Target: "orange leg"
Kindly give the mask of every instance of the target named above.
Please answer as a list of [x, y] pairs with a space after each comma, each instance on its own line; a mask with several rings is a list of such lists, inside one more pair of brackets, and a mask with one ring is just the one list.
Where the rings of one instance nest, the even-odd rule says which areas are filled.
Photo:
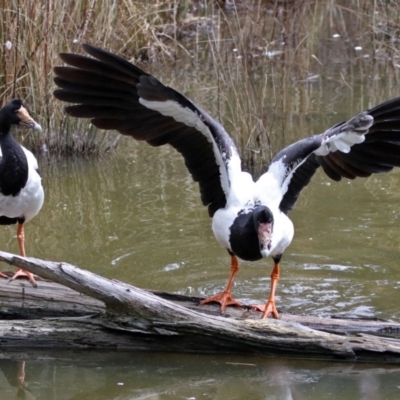
[[200, 302], [201, 305], [206, 304], [212, 302], [217, 302], [221, 304], [221, 310], [223, 313], [228, 305], [242, 306], [243, 305], [232, 298], [231, 292], [235, 275], [236, 275], [239, 270], [239, 267], [237, 257], [231, 254], [231, 274], [227, 285], [223, 292], [219, 293], [204, 300]]
[[279, 320], [279, 314], [276, 308], [275, 303], [275, 293], [280, 275], [280, 269], [279, 262], [275, 262], [273, 270], [271, 274], [271, 288], [269, 297], [265, 305], [252, 305], [251, 307], [259, 310], [263, 312], [262, 319], [268, 317], [270, 313], [272, 317]]
[[[25, 249], [24, 244], [24, 240], [25, 240], [23, 223], [18, 222], [17, 225], [17, 238], [20, 250], [20, 254], [22, 257], [26, 257]], [[14, 280], [19, 277], [24, 277], [28, 278], [31, 283], [34, 287], [37, 287], [37, 284], [34, 278], [33, 274], [28, 271], [21, 269], [19, 269], [13, 276], [10, 280], [10, 281]]]

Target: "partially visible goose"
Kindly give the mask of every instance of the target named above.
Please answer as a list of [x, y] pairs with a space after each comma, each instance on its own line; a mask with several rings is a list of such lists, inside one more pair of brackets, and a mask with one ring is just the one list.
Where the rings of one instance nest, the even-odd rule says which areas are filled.
[[283, 253], [292, 240], [294, 232], [293, 225], [287, 214], [293, 207], [302, 189], [307, 185], [317, 169], [321, 167], [329, 178], [338, 181], [343, 177], [352, 179], [389, 171], [395, 166], [400, 166], [400, 97], [363, 112], [346, 122], [339, 123], [321, 134], [303, 139], [287, 147], [275, 156], [264, 174], [255, 183], [250, 175], [242, 170], [240, 157], [234, 143], [221, 124], [181, 94], [117, 55], [91, 45], [83, 45], [83, 49], [94, 58], [73, 54], [60, 54], [61, 59], [72, 67], [55, 67], [55, 82], [61, 89], [54, 92], [55, 97], [63, 101], [79, 104], [66, 107], [66, 113], [77, 118], [89, 118], [96, 127], [104, 129], [114, 129], [133, 138], [146, 141], [153, 146], [169, 144], [182, 154], [186, 165], [194, 180], [199, 183], [202, 201], [212, 218], [212, 228], [218, 242], [227, 249], [231, 259], [231, 275], [226, 287], [221, 293], [204, 300], [202, 304], [213, 301], [219, 302], [223, 311], [227, 305], [241, 305], [231, 295], [233, 280], [239, 269], [238, 258], [250, 261], [255, 261], [271, 256], [274, 262], [270, 295], [265, 305], [257, 306], [263, 313], [263, 317], [271, 315], [277, 319], [279, 315], [275, 305], [275, 292], [279, 276], [279, 263]]
[[[0, 225], [6, 225], [17, 224], [17, 237], [21, 256], [26, 257], [24, 242], [24, 223], [34, 217], [40, 210], [43, 204], [44, 198], [44, 192], [41, 183], [41, 178], [38, 172], [38, 166], [37, 161], [31, 152], [19, 144], [14, 138], [11, 132], [12, 125], [19, 125], [41, 131], [40, 125], [33, 120], [19, 99], [14, 99], [4, 106], [0, 111]], [[11, 279], [23, 276], [27, 277], [33, 286], [37, 286], [33, 274], [20, 268]], [[8, 277], [0, 272], [1, 277], [9, 278]]]

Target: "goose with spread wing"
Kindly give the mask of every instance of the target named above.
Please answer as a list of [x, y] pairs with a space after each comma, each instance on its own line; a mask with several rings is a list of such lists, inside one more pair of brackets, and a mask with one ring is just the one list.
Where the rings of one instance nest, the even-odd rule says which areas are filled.
[[76, 118], [90, 118], [93, 125], [99, 128], [116, 130], [137, 140], [143, 140], [153, 146], [169, 144], [182, 154], [186, 165], [194, 181], [198, 182], [202, 201], [212, 219], [212, 229], [217, 240], [229, 253], [231, 260], [231, 271], [229, 281], [223, 291], [202, 301], [202, 303], [219, 302], [223, 312], [228, 305], [242, 305], [231, 296], [233, 281], [239, 269], [238, 259], [255, 261], [271, 256], [274, 263], [271, 279], [270, 294], [266, 304], [254, 306], [262, 311], [263, 318], [269, 316], [279, 318], [275, 303], [275, 293], [280, 272], [279, 265], [282, 255], [291, 242], [294, 234], [293, 225], [287, 214], [293, 208], [301, 190], [307, 185], [317, 169], [321, 167], [330, 179], [338, 181], [343, 177], [351, 179], [389, 171], [396, 166], [400, 166], [400, 97], [389, 101], [363, 112], [346, 122], [340, 123], [320, 134], [305, 138], [285, 148], [274, 157], [265, 173], [255, 182], [250, 174], [242, 170], [241, 160], [236, 146], [221, 124], [179, 92], [165, 85], [126, 60], [106, 50], [89, 45], [83, 45], [83, 50], [92, 57], [69, 53], [60, 54], [61, 59], [68, 65], [55, 67], [55, 83], [60, 89], [55, 90], [54, 96], [63, 101], [76, 104], [65, 108], [66, 113]]

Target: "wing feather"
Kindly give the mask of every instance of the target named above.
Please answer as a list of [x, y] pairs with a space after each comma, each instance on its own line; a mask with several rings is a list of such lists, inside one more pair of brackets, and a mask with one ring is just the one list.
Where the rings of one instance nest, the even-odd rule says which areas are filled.
[[[316, 170], [320, 165], [328, 177], [333, 180], [339, 181], [343, 178], [354, 179], [358, 177], [367, 177], [376, 173], [385, 173], [400, 165], [400, 96], [361, 113], [348, 121], [337, 124], [322, 134], [303, 139], [285, 148], [274, 157], [266, 174], [272, 174], [281, 187], [280, 209], [286, 213], [293, 207], [301, 191], [310, 181]], [[260, 178], [260, 182], [267, 182], [272, 179], [264, 180]]]
[[63, 53], [59, 55], [68, 66], [59, 66], [54, 68], [56, 85], [60, 88], [54, 92], [55, 97], [63, 101], [76, 104], [65, 108], [66, 113], [77, 118], [90, 118], [94, 126], [103, 129], [114, 129], [125, 135], [131, 136], [136, 139], [146, 141], [153, 146], [169, 144], [182, 154], [186, 165], [194, 180], [198, 182], [203, 204], [207, 206], [210, 216], [226, 205], [232, 177], [241, 164], [237, 150], [233, 142], [222, 126], [210, 116], [177, 91], [164, 85], [154, 77], [146, 73], [126, 60], [105, 50], [89, 45], [82, 45], [84, 51], [93, 57]]

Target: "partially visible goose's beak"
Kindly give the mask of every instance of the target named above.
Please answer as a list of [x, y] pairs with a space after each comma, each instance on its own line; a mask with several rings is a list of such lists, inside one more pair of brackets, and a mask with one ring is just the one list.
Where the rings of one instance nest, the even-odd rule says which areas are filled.
[[258, 228], [258, 237], [260, 246], [260, 250], [261, 254], [264, 258], [269, 256], [269, 252], [271, 248], [271, 243], [273, 227], [273, 223], [272, 222], [270, 223], [259, 223]]
[[36, 122], [29, 114], [27, 110], [22, 106], [21, 107], [17, 112], [18, 115], [21, 121], [19, 125], [22, 125], [33, 129], [40, 132], [42, 131], [42, 129], [41, 125]]

